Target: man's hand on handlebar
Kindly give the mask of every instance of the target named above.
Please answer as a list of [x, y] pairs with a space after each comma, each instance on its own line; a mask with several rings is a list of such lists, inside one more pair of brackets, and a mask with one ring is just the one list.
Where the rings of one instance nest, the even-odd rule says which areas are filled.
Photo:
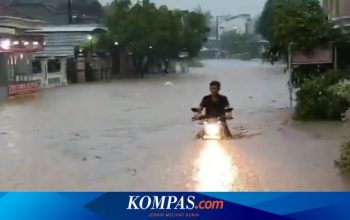
[[200, 114], [196, 114], [196, 115], [192, 117], [193, 122], [194, 121], [198, 120], [202, 120], [205, 119], [205, 116]]
[[226, 112], [225, 116], [226, 120], [230, 120], [234, 119], [234, 118], [231, 111], [230, 112]]
[[231, 120], [235, 118], [231, 115], [227, 115], [224, 117], [228, 120]]

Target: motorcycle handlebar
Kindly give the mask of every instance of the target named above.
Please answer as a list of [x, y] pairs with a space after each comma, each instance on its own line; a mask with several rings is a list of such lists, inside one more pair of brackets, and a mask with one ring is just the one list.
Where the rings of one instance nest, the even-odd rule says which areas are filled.
[[[199, 116], [198, 118], [196, 117], [192, 117], [192, 121], [200, 121], [205, 120], [210, 118], [211, 117], [203, 116]], [[217, 117], [216, 119], [222, 121], [226, 120], [226, 117], [224, 116], [219, 116], [221, 117]]]

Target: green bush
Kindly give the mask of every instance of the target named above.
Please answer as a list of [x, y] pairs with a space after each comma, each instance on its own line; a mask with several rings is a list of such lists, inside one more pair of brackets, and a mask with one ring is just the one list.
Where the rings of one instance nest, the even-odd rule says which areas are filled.
[[341, 120], [343, 113], [348, 109], [349, 105], [349, 101], [345, 98], [334, 92], [330, 88], [345, 79], [345, 74], [339, 71], [329, 71], [321, 76], [315, 77], [302, 83], [299, 89], [296, 94], [297, 96], [297, 103], [295, 115], [295, 118], [301, 120], [315, 120], [319, 119], [334, 120]]
[[327, 64], [322, 64], [324, 65], [305, 65], [293, 66], [292, 77], [292, 81], [293, 85], [295, 88], [299, 88], [304, 82], [314, 78], [315, 77], [319, 76], [323, 73], [328, 72], [326, 71], [330, 69], [333, 67]]
[[344, 81], [330, 87], [329, 90], [335, 94], [337, 94], [339, 96], [344, 98], [350, 102], [350, 81]]
[[343, 144], [342, 145], [340, 151], [340, 156], [338, 160], [336, 161], [335, 162], [335, 166], [339, 168], [341, 172], [346, 173], [350, 173], [350, 139]]

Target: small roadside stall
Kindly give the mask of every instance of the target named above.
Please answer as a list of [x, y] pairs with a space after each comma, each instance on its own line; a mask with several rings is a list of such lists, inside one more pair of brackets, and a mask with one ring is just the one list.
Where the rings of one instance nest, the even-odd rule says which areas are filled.
[[67, 79], [67, 74], [66, 70], [67, 62], [67, 56], [57, 56], [53, 57], [41, 56], [35, 56], [35, 57], [32, 61], [32, 79], [37, 82], [38, 86], [41, 88], [46, 88], [63, 85], [67, 85], [68, 84]]
[[7, 37], [0, 37], [0, 52], [5, 60], [7, 65], [2, 66], [1, 69], [2, 74], [7, 78], [8, 96], [13, 96], [37, 91], [39, 87], [37, 80], [33, 79], [32, 68], [32, 53], [42, 51], [44, 42], [42, 36], [21, 35], [14, 35]]

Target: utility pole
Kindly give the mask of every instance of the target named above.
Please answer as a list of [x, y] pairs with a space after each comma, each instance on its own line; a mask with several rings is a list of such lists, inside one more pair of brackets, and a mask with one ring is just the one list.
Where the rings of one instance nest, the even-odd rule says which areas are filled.
[[216, 39], [218, 42], [219, 38], [219, 16], [216, 16]]
[[219, 40], [219, 20], [220, 16], [216, 16], [216, 46], [219, 51], [220, 47], [219, 49], [220, 46], [219, 43], [220, 38]]
[[68, 24], [72, 24], [72, 11], [71, 4], [71, 0], [67, 0], [68, 1], [67, 4], [68, 9], [67, 7], [68, 11]]
[[293, 108], [293, 91], [292, 74], [293, 74], [292, 71], [293, 71], [292, 64], [293, 66], [292, 61], [292, 43], [289, 43], [288, 48], [288, 67], [289, 79], [287, 85], [288, 85], [289, 93], [290, 104], [290, 108]]

